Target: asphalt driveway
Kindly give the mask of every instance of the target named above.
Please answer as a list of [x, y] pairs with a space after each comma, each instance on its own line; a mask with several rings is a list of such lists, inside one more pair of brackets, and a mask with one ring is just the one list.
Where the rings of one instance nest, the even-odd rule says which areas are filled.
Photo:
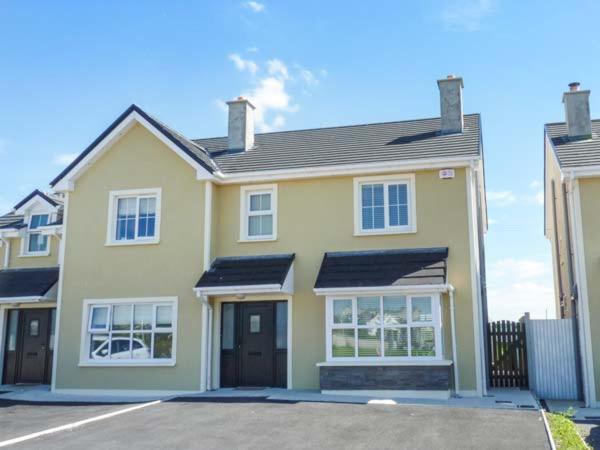
[[[284, 448], [307, 449], [319, 448], [472, 449], [549, 449], [542, 419], [537, 411], [477, 409], [464, 409], [433, 406], [373, 405], [266, 401], [258, 399], [238, 400], [233, 399], [207, 400], [180, 399], [151, 406], [85, 425], [69, 431], [64, 431], [16, 444], [13, 448], [58, 449], [110, 449], [126, 447], [130, 449], [277, 449]], [[101, 405], [99, 414], [125, 407]], [[77, 420], [88, 418], [93, 411], [88, 410], [83, 407]], [[48, 428], [43, 418], [37, 422], [41, 429]], [[5, 439], [3, 429], [0, 425], [0, 441]], [[1, 416], [9, 407], [0, 412]]]

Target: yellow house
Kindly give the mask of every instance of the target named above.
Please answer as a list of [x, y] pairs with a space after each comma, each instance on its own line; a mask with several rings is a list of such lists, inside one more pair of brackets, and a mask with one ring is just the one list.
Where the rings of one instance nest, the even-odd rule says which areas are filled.
[[319, 389], [325, 392], [441, 398], [454, 394], [480, 396], [486, 390], [484, 328], [486, 317], [483, 235], [486, 229], [483, 155], [479, 114], [463, 115], [461, 77], [439, 80], [441, 118], [257, 134], [254, 130], [254, 106], [243, 97], [230, 102], [228, 137], [189, 140], [133, 104], [50, 184], [64, 199], [64, 238], [60, 241], [63, 257], [58, 291], [57, 346], [52, 387], [55, 392], [140, 393], [182, 393], [241, 386]]
[[62, 200], [60, 196], [48, 194], [36, 190], [16, 204], [11, 212], [0, 217], [0, 384], [35, 383], [49, 384], [51, 379], [54, 344], [57, 292], [59, 276], [59, 244], [62, 234]]
[[550, 240], [552, 248], [557, 318], [576, 318], [578, 351], [584, 399], [588, 406], [598, 407], [600, 394], [600, 329], [592, 318], [600, 315], [600, 281], [598, 277], [600, 248], [598, 201], [600, 197], [600, 120], [591, 120], [589, 98], [590, 90], [580, 90], [579, 83], [571, 83], [568, 91], [563, 94], [566, 118], [565, 122], [546, 124], [544, 138], [545, 184], [545, 235]]

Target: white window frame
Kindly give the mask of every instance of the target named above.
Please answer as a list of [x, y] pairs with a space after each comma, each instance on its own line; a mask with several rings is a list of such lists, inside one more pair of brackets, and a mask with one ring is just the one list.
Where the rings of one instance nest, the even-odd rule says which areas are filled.
[[[266, 184], [264, 185], [259, 185], [241, 186], [240, 191], [240, 242], [250, 242], [273, 241], [277, 239], [277, 184]], [[249, 236], [248, 230], [249, 226], [249, 217], [252, 215], [266, 215], [271, 214], [273, 218], [273, 231], [272, 235]], [[267, 194], [271, 194], [271, 210], [267, 212], [263, 211], [257, 214], [250, 212], [250, 203], [249, 199], [251, 195]]]
[[50, 256], [51, 236], [47, 234], [47, 241], [46, 250], [35, 252], [29, 252], [29, 243], [31, 235], [34, 234], [45, 235], [40, 228], [31, 231], [31, 223], [33, 216], [42, 215], [48, 215], [48, 223], [51, 223], [54, 217], [52, 212], [44, 210], [34, 210], [24, 217], [27, 224], [27, 230], [21, 240], [21, 249], [19, 256], [24, 257], [31, 257]]
[[[158, 244], [160, 240], [161, 206], [162, 188], [147, 188], [143, 189], [119, 190], [109, 192], [108, 210], [108, 218], [106, 242], [106, 246], [140, 245], [153, 244]], [[130, 240], [116, 240], [116, 234], [118, 211], [118, 200], [123, 198], [136, 198], [135, 238]], [[151, 237], [138, 237], [139, 209], [139, 203], [141, 198], [156, 198], [155, 236]]]
[[[354, 178], [354, 235], [359, 236], [413, 233], [417, 232], [416, 209], [415, 178], [415, 174], [402, 174], [400, 175], [393, 175], [362, 177]], [[361, 194], [362, 186], [366, 184], [384, 184], [384, 228], [370, 230], [362, 228], [362, 196]], [[408, 224], [399, 226], [389, 226], [389, 199], [388, 186], [391, 184], [406, 184], [408, 192], [407, 194]]]
[[[149, 297], [147, 298], [94, 299], [87, 299], [83, 301], [82, 323], [80, 345], [80, 355], [79, 366], [100, 367], [176, 366], [178, 302], [178, 297]], [[164, 328], [164, 332], [170, 332], [173, 334], [172, 343], [172, 356], [168, 359], [129, 359], [97, 360], [89, 358], [89, 351], [91, 334], [96, 334], [109, 333], [109, 324], [112, 319], [112, 307], [118, 305], [139, 305], [143, 304], [149, 304], [153, 305], [153, 320], [155, 320], [157, 306], [172, 306], [172, 328]], [[95, 308], [109, 306], [107, 318], [107, 325], [105, 329], [91, 329], [92, 310]], [[151, 333], [156, 333], [156, 328], [154, 324]], [[135, 333], [134, 329], [131, 333]]]
[[[355, 295], [338, 295], [326, 297], [326, 361], [332, 363], [349, 361], [358, 363], [371, 361], [392, 362], [408, 361], [412, 362], [435, 361], [443, 360], [444, 352], [442, 334], [443, 326], [441, 322], [442, 317], [441, 306], [441, 297], [439, 293], [429, 292], [408, 293], [404, 292], [398, 293], [386, 292], [384, 293], [363, 293]], [[436, 355], [432, 357], [428, 356], [409, 356], [402, 357], [396, 356], [390, 357], [382, 356], [372, 357], [358, 356], [358, 331], [355, 332], [355, 357], [332, 357], [332, 329], [351, 329], [356, 330], [370, 327], [357, 324], [357, 297], [380, 297], [380, 303], [383, 296], [405, 296], [407, 300], [407, 324], [390, 326], [380, 325], [381, 335], [381, 349], [384, 350], [384, 328], [409, 328], [421, 326], [433, 327], [434, 331]], [[412, 306], [411, 302], [413, 297], [430, 297], [432, 301], [432, 322], [427, 322], [412, 321]], [[352, 324], [333, 324], [333, 306], [334, 300], [352, 300]], [[409, 355], [411, 351], [411, 340], [410, 333], [407, 333], [407, 347]]]

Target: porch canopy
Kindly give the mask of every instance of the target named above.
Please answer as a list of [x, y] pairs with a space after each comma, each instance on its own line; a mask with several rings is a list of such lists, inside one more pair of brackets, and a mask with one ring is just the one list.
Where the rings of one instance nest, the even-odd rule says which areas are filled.
[[293, 294], [293, 268], [294, 254], [279, 254], [274, 255], [240, 256], [215, 258], [209, 270], [204, 272], [194, 289], [197, 295], [238, 295], [272, 293], [278, 293]]
[[32, 302], [56, 300], [56, 293], [59, 276], [59, 267], [50, 267], [48, 268], [34, 268], [6, 269], [0, 271], [0, 303], [13, 303]]
[[446, 261], [448, 254], [448, 247], [379, 250], [344, 252], [331, 252], [325, 253], [314, 289], [317, 295], [342, 294], [352, 292], [415, 290], [448, 291], [450, 287], [447, 283], [447, 270]]

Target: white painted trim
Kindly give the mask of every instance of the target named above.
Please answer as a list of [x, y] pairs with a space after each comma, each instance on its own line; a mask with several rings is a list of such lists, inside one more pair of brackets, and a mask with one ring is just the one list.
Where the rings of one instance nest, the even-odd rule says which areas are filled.
[[132, 397], [136, 398], [149, 397], [171, 397], [176, 396], [198, 394], [199, 392], [195, 390], [161, 390], [111, 389], [88, 389], [66, 388], [58, 388], [53, 392], [60, 394], [78, 396], [97, 396]]
[[[356, 356], [350, 357], [333, 357], [332, 352], [332, 330], [337, 329], [343, 329], [356, 330], [368, 328], [364, 325], [358, 325], [357, 316], [357, 303], [358, 295], [326, 296], [326, 339], [326, 361], [335, 365], [341, 362], [345, 362], [351, 365], [361, 362], [371, 362], [375, 365], [384, 362], [405, 362], [409, 365], [417, 361], [422, 362], [442, 361], [444, 352], [442, 344], [442, 322], [441, 299], [440, 293], [430, 292], [402, 293], [406, 297], [407, 323], [395, 326], [393, 328], [402, 328], [409, 330], [416, 327], [430, 327], [434, 328], [435, 349], [436, 355], [432, 357], [414, 356], [378, 356], [364, 357], [358, 356], [358, 332], [354, 333], [355, 344], [354, 345]], [[411, 315], [412, 297], [431, 297], [432, 321], [413, 321]], [[333, 324], [333, 305], [336, 300], [352, 300], [352, 323], [346, 324]], [[384, 347], [384, 333], [380, 332], [380, 343], [382, 350]], [[409, 336], [407, 351], [411, 354], [411, 339]], [[385, 294], [379, 294], [379, 304], [382, 309], [382, 298]], [[378, 329], [392, 328], [391, 326], [378, 325]]]
[[584, 394], [586, 405], [595, 407], [597, 403], [592, 340], [591, 335], [591, 325], [589, 305], [589, 295], [587, 283], [587, 274], [585, 256], [584, 239], [579, 180], [575, 179], [571, 184], [571, 188], [568, 193], [572, 211], [571, 218], [573, 223], [572, 230], [573, 236], [575, 263], [575, 274], [577, 281], [578, 290], [580, 302], [579, 314], [581, 319], [580, 324], [580, 342], [582, 359], [584, 366]]
[[408, 367], [415, 366], [450, 366], [454, 363], [450, 360], [429, 360], [421, 361], [417, 360], [409, 361], [388, 361], [384, 360], [378, 361], [364, 361], [359, 360], [355, 361], [330, 361], [320, 362], [315, 365], [318, 367], [344, 367], [367, 366], [372, 366], [376, 367], [383, 366], [404, 366]]
[[167, 138], [157, 129], [136, 112], [133, 111], [100, 142], [75, 166], [54, 186], [55, 191], [59, 192], [64, 191], [70, 191], [74, 190], [76, 180], [107, 150], [111, 147], [137, 123], [142, 125], [168, 147], [189, 164], [196, 169], [197, 179], [214, 179], [214, 176]]
[[[213, 308], [208, 301], [208, 297], [202, 297], [202, 322], [203, 328], [201, 334], [201, 341], [200, 345], [201, 353], [201, 364], [200, 385], [201, 390], [210, 390], [212, 383], [212, 326]], [[205, 184], [204, 214], [203, 253], [203, 271], [209, 270], [211, 261], [211, 245], [213, 194], [213, 184], [208, 180]]]
[[[79, 362], [79, 367], [122, 367], [175, 366], [176, 361], [178, 323], [178, 297], [174, 296], [170, 297], [117, 298], [89, 299], [83, 299]], [[88, 326], [90, 318], [89, 315], [92, 306], [101, 305], [105, 304], [109, 305], [122, 304], [133, 304], [172, 305], [172, 324], [171, 328], [165, 328], [164, 332], [171, 332], [173, 336], [172, 341], [172, 357], [169, 359], [159, 359], [137, 360], [136, 359], [99, 361], [88, 359], [89, 337], [90, 332]], [[159, 329], [153, 329], [151, 334], [163, 332]], [[110, 314], [107, 320], [111, 321]], [[99, 330], [98, 334], [104, 333]]]
[[459, 385], [460, 376], [459, 375], [459, 367], [457, 355], [456, 323], [455, 318], [455, 306], [454, 289], [449, 290], [450, 306], [451, 320], [452, 352], [452, 359], [454, 363], [453, 371], [454, 375], [454, 389], [456, 393], [460, 390]]
[[204, 239], [203, 248], [203, 270], [205, 271], [210, 268], [211, 258], [211, 241], [212, 219], [213, 191], [213, 186], [212, 182], [208, 181], [205, 184], [205, 197], [204, 202], [205, 206], [204, 217], [204, 231], [203, 235]]
[[59, 348], [60, 319], [62, 308], [61, 309], [64, 284], [64, 260], [67, 237], [67, 226], [69, 207], [69, 192], [65, 192], [64, 196], [63, 213], [63, 229], [64, 237], [59, 242], [59, 253], [58, 257], [59, 265], [59, 275], [57, 295], [57, 309], [55, 319], [55, 340], [51, 372], [51, 391], [54, 392], [56, 388], [56, 383], [57, 367]]
[[[415, 181], [415, 174], [400, 174], [394, 175], [359, 177], [353, 179], [354, 205], [354, 236], [364, 236], [388, 234], [395, 234], [416, 233], [417, 229]], [[362, 230], [362, 221], [361, 184], [371, 184], [373, 183], [384, 183], [384, 216], [385, 228], [376, 230]], [[408, 191], [407, 199], [408, 203], [407, 207], [409, 216], [409, 224], [404, 226], [389, 227], [389, 210], [388, 191], [386, 183], [406, 183]]]
[[223, 174], [219, 172], [215, 174], [218, 178], [217, 184], [233, 184], [259, 182], [324, 177], [350, 175], [356, 175], [410, 171], [450, 168], [469, 167], [473, 161], [479, 161], [480, 157], [473, 158], [455, 157], [450, 158], [435, 158], [400, 161], [335, 165], [328, 166], [308, 167], [293, 169], [271, 170], [251, 172], [242, 172], [235, 174]]
[[4, 252], [3, 269], [7, 269], [9, 267], [11, 244], [9, 239], [2, 239], [0, 240], [4, 243], [3, 248], [4, 246]]
[[0, 297], [0, 304], [7, 304], [28, 303], [48, 302], [56, 300], [54, 298], [45, 296], [23, 296], [21, 297]]
[[478, 238], [476, 193], [475, 177], [474, 168], [471, 167], [466, 170], [466, 176], [467, 192], [466, 197], [468, 216], [468, 227], [470, 258], [471, 290], [473, 314], [474, 349], [476, 380], [476, 388], [478, 395], [483, 396], [487, 390], [483, 378], [484, 369], [483, 366], [485, 359], [482, 354], [484, 346], [483, 339], [481, 304], [479, 251], [478, 250]]
[[335, 288], [316, 288], [312, 290], [316, 295], [325, 296], [359, 294], [371, 294], [375, 295], [380, 294], [385, 294], [396, 293], [400, 294], [411, 293], [444, 293], [454, 288], [449, 284], [443, 284], [441, 285], [418, 285], [396, 286], [385, 286], [363, 287]]
[[49, 214], [56, 213], [61, 205], [53, 205], [40, 195], [37, 194], [29, 200], [18, 208], [14, 210], [14, 215], [26, 215], [31, 210], [36, 209], [39, 211], [44, 211], [43, 214], [47, 213]]
[[203, 296], [233, 295], [240, 294], [252, 294], [273, 293], [282, 292], [282, 284], [270, 284], [268, 285], [247, 285], [237, 286], [215, 287], [194, 288], [194, 291], [198, 297]]
[[8, 309], [5, 305], [0, 305], [0, 382], [1, 384], [4, 377], [4, 365], [5, 355], [6, 337], [7, 331], [6, 331], [8, 315], [7, 313]]
[[562, 169], [566, 178], [570, 178], [572, 179], [579, 178], [583, 178], [596, 177], [600, 176], [600, 165], [592, 165], [594, 166], [589, 166], [572, 168], [568, 168]]
[[[277, 223], [278, 197], [277, 193], [278, 189], [277, 184], [264, 184], [262, 185], [246, 185], [240, 187], [240, 235], [239, 242], [255, 242], [272, 241], [277, 239]], [[248, 236], [249, 204], [248, 199], [250, 195], [257, 194], [267, 194], [271, 194], [271, 209], [270, 213], [272, 216], [272, 235], [252, 236]]]
[[201, 331], [200, 354], [200, 391], [204, 392], [208, 389], [207, 382], [207, 372], [208, 368], [207, 355], [207, 344], [208, 340], [207, 336], [208, 330], [208, 298], [205, 296], [201, 296], [197, 294], [201, 301]]
[[[138, 245], [157, 244], [160, 242], [161, 204], [162, 190], [159, 186], [155, 188], [146, 188], [122, 190], [114, 190], [109, 192], [108, 207], [108, 216], [106, 240], [105, 245], [110, 246]], [[137, 237], [132, 240], [115, 240], [118, 200], [127, 197], [132, 198], [136, 198], [136, 204], [135, 233], [137, 236], [137, 228], [139, 220], [139, 198], [156, 198], [155, 235], [150, 238], [141, 238]]]
[[437, 391], [429, 390], [321, 390], [322, 395], [335, 395], [354, 396], [377, 397], [381, 397], [389, 399], [398, 398], [430, 399], [439, 400], [448, 400], [450, 397], [450, 391], [444, 390]]

